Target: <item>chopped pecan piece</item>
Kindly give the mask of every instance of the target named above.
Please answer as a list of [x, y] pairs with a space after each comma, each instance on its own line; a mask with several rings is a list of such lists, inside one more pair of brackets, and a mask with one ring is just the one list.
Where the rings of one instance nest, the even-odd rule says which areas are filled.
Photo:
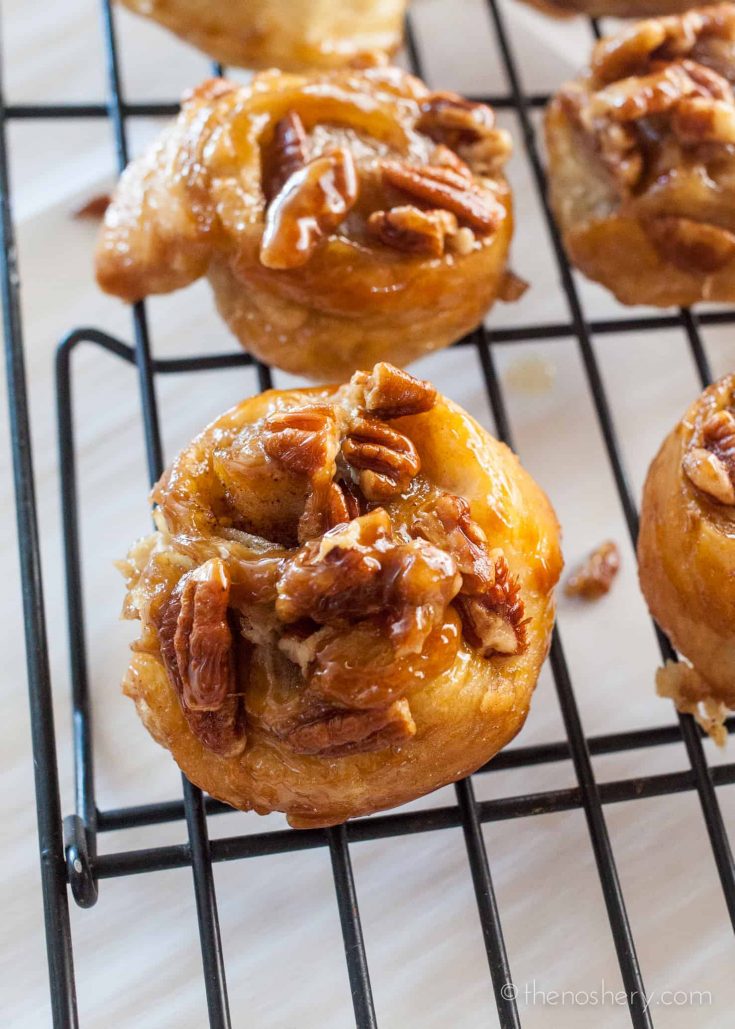
[[702, 446], [691, 447], [684, 456], [682, 466], [687, 476], [696, 487], [721, 504], [729, 506], [735, 505], [735, 417], [730, 410], [721, 410], [710, 416], [702, 428]]
[[183, 702], [189, 710], [208, 711], [217, 710], [228, 694], [234, 692], [234, 663], [232, 634], [227, 619], [230, 588], [229, 573], [221, 560], [213, 559], [181, 578], [161, 612], [159, 628], [159, 638], [163, 660], [171, 680]]
[[430, 156], [430, 165], [436, 167], [442, 167], [449, 168], [469, 181], [473, 181], [472, 171], [466, 162], [452, 149], [440, 143], [432, 152]]
[[506, 559], [501, 553], [489, 551], [486, 537], [480, 526], [471, 518], [469, 505], [464, 499], [448, 493], [442, 493], [416, 518], [411, 531], [446, 550], [454, 559], [462, 578], [461, 590], [454, 602], [461, 616], [466, 637], [473, 646], [480, 647], [486, 658], [494, 653], [513, 654], [520, 652], [526, 645], [524, 606], [518, 581], [511, 577]]
[[275, 412], [264, 420], [262, 430], [263, 447], [268, 456], [290, 471], [310, 476], [322, 470], [333, 472], [334, 463], [339, 447], [339, 436], [335, 411], [330, 405], [325, 404], [291, 410]]
[[692, 97], [681, 100], [672, 114], [672, 128], [678, 139], [685, 145], [695, 145], [705, 143], [713, 143], [728, 144], [735, 143], [735, 104], [723, 100], [707, 99], [700, 97]]
[[415, 735], [416, 728], [407, 699], [401, 699], [386, 708], [336, 711], [327, 712], [317, 719], [297, 726], [289, 731], [284, 738], [295, 753], [337, 756], [352, 753], [363, 753], [378, 750], [404, 742]]
[[387, 362], [378, 362], [364, 382], [364, 401], [367, 412], [375, 417], [385, 420], [392, 420], [400, 417], [425, 413], [434, 407], [437, 396], [436, 388], [426, 380], [419, 379]]
[[461, 592], [455, 601], [461, 616], [465, 635], [472, 645], [481, 649], [483, 656], [487, 658], [496, 654], [510, 655], [520, 653], [526, 646], [526, 631], [525, 608], [520, 593], [520, 583], [511, 576], [505, 556], [495, 556], [494, 569], [494, 583], [478, 595], [471, 595]]
[[354, 160], [350, 151], [344, 148], [336, 148], [331, 152], [314, 159], [302, 169], [292, 174], [268, 209], [260, 250], [260, 260], [265, 267], [283, 270], [298, 267], [306, 263], [320, 240], [336, 229], [352, 208], [357, 198], [358, 183]]
[[452, 555], [463, 578], [463, 590], [472, 593], [479, 593], [495, 583], [495, 567], [487, 549], [487, 539], [481, 528], [471, 517], [469, 505], [464, 499], [449, 493], [442, 493], [428, 508], [420, 512], [412, 527], [413, 533], [446, 550]]
[[715, 272], [729, 262], [735, 255], [735, 234], [722, 227], [671, 215], [664, 215], [648, 220], [642, 223], [649, 238], [664, 259], [685, 271], [689, 271], [693, 268], [705, 273]]
[[591, 68], [595, 82], [604, 85], [644, 71], [651, 55], [666, 39], [666, 28], [660, 19], [647, 19], [633, 24], [612, 36], [598, 41], [593, 50], [591, 60]]
[[446, 236], [457, 232], [457, 218], [447, 210], [433, 210], [423, 211], [413, 206], [409, 205], [392, 208], [387, 211], [377, 211], [372, 213], [368, 220], [368, 231], [381, 242], [386, 245], [405, 252], [438, 257], [444, 253]]
[[732, 86], [727, 78], [703, 64], [690, 60], [683, 60], [681, 64], [697, 87], [696, 93], [702, 97], [725, 101], [732, 103], [734, 99]]
[[644, 76], [634, 76], [617, 81], [592, 95], [590, 101], [589, 112], [592, 118], [608, 118], [618, 122], [630, 122], [671, 110], [682, 98], [697, 93], [698, 87], [683, 66], [679, 63], [672, 63]]
[[283, 623], [292, 623], [306, 617], [319, 624], [342, 625], [374, 616], [385, 616], [402, 631], [407, 610], [422, 611], [427, 633], [432, 629], [436, 619], [428, 616], [432, 610], [441, 615], [459, 588], [460, 582], [454, 559], [437, 548], [417, 539], [408, 542], [394, 541], [390, 518], [385, 510], [378, 509], [326, 533], [321, 539], [309, 542], [288, 563], [279, 579], [276, 613]]
[[510, 270], [506, 270], [499, 285], [498, 292], [498, 299], [505, 303], [510, 303], [517, 302], [527, 291], [529, 287], [529, 282]]
[[360, 515], [360, 507], [358, 499], [345, 483], [330, 481], [314, 485], [307, 497], [305, 508], [298, 525], [298, 542], [303, 543], [322, 535], [329, 530], [337, 526], [350, 521]]
[[695, 447], [687, 451], [683, 458], [682, 467], [688, 478], [697, 489], [706, 494], [712, 499], [726, 506], [735, 505], [735, 487], [722, 460], [709, 450], [701, 447]]
[[565, 586], [565, 595], [591, 600], [597, 599], [608, 593], [619, 570], [620, 564], [619, 552], [616, 544], [612, 541], [606, 541], [599, 546], [589, 554], [583, 563], [569, 578]]
[[352, 420], [349, 432], [343, 441], [341, 450], [343, 458], [351, 468], [357, 471], [357, 478], [361, 491], [368, 500], [381, 501], [402, 493], [409, 485], [420, 469], [420, 461], [415, 446], [407, 436], [376, 418], [368, 416], [358, 416]]
[[446, 91], [432, 93], [421, 105], [421, 113], [416, 125], [417, 130], [428, 135], [437, 142], [446, 144], [456, 150], [458, 144], [465, 142], [472, 142], [495, 130], [495, 116], [491, 108], [486, 105], [471, 101], [455, 93]]
[[396, 161], [384, 160], [381, 164], [382, 175], [389, 184], [434, 207], [452, 212], [460, 222], [485, 233], [492, 233], [504, 218], [504, 208], [492, 192], [466, 180], [462, 175], [448, 168], [417, 167]]
[[306, 134], [300, 117], [294, 112], [290, 112], [276, 123], [263, 174], [264, 192], [269, 202], [278, 195], [292, 174], [305, 166], [307, 162], [307, 153]]

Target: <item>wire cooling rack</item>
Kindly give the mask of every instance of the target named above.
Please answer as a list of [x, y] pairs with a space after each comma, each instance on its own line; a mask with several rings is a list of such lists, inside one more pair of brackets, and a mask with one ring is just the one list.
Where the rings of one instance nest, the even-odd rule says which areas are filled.
[[[90, 343], [138, 369], [148, 470], [151, 482], [161, 474], [163, 462], [155, 377], [252, 364], [242, 352], [156, 359], [152, 354], [144, 303], [132, 308], [133, 346], [96, 329], [75, 329], [59, 344], [56, 362], [59, 446], [70, 647], [77, 812], [62, 819], [43, 595], [15, 241], [8, 169], [7, 126], [12, 120], [110, 118], [120, 169], [128, 160], [128, 122], [136, 117], [174, 115], [177, 104], [128, 102], [122, 94], [115, 26], [109, 0], [103, 0], [102, 12], [109, 93], [108, 103], [6, 104], [0, 90], [0, 202], [2, 206], [2, 295], [21, 570], [44, 909], [54, 1025], [67, 1027], [78, 1023], [67, 887], [82, 908], [96, 903], [99, 879], [191, 866], [210, 1025], [220, 1028], [231, 1025], [212, 867], [215, 862], [323, 847], [329, 850], [356, 1024], [366, 1028], [377, 1024], [350, 856], [350, 843], [460, 826], [463, 832], [500, 1024], [507, 1028], [521, 1025], [514, 993], [506, 988], [513, 980], [481, 827], [486, 822], [577, 809], [584, 811], [633, 1026], [653, 1024], [605, 819], [604, 804], [696, 790], [731, 923], [735, 926], [735, 870], [715, 787], [735, 782], [735, 764], [707, 765], [700, 731], [690, 716], [678, 716], [678, 724], [589, 737], [584, 735], [559, 631], [554, 634], [549, 658], [567, 739], [505, 751], [481, 773], [572, 760], [577, 786], [478, 802], [470, 778], [455, 785], [456, 804], [360, 819], [329, 830], [278, 830], [209, 840], [208, 817], [230, 810], [182, 779], [183, 797], [167, 802], [104, 810], [96, 804], [78, 522], [71, 358], [79, 343]], [[546, 103], [546, 96], [525, 93], [501, 6], [490, 0], [487, 10], [507, 83], [507, 93], [476, 98], [517, 113], [521, 139], [551, 240], [568, 313], [563, 321], [493, 330], [479, 329], [456, 345], [475, 348], [499, 435], [512, 445], [512, 434], [494, 355], [494, 344], [561, 338], [576, 340], [628, 530], [635, 540], [638, 519], [592, 338], [598, 336], [677, 327], [684, 331], [703, 386], [712, 379], [699, 328], [703, 324], [735, 324], [735, 311], [681, 312], [587, 321], [546, 199], [544, 174], [532, 112]], [[590, 757], [683, 741], [690, 766], [686, 770], [599, 783], [595, 777]], [[188, 843], [97, 854], [98, 833], [185, 819]], [[406, 47], [411, 67], [422, 75], [422, 55], [409, 23]], [[272, 385], [269, 368], [256, 364], [260, 389]], [[657, 630], [662, 658], [675, 657], [665, 637]]]

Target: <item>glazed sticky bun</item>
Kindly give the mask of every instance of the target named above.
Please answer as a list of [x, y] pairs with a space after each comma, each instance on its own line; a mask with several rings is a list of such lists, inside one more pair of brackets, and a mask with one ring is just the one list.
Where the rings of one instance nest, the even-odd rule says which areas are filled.
[[384, 357], [400, 365], [457, 339], [479, 323], [497, 295], [513, 295], [515, 281], [504, 274], [512, 227], [510, 192], [501, 171], [512, 147], [507, 132], [496, 126], [492, 110], [451, 93], [431, 92], [417, 79], [391, 67], [302, 77], [267, 71], [245, 87], [217, 79], [205, 83], [184, 100], [180, 115], [147, 154], [127, 167], [107, 212], [95, 259], [99, 285], [128, 301], [178, 289], [207, 274], [222, 316], [247, 351], [276, 366], [312, 377], [342, 379]]
[[218, 0], [119, 0], [128, 8], [138, 14], [151, 18], [221, 63], [254, 68], [278, 67], [291, 71], [336, 67], [366, 61], [374, 51], [393, 52], [401, 44], [407, 0]]
[[724, 707], [735, 709], [735, 480], [735, 376], [729, 375], [706, 390], [693, 404], [663, 444], [648, 473], [644, 491], [638, 551], [640, 582], [651, 612], [678, 651], [692, 664], [696, 676], [683, 664], [676, 670], [669, 669], [659, 679], [659, 690], [673, 697], [681, 708], [721, 720]]
[[178, 456], [153, 491], [157, 532], [134, 545], [124, 566], [128, 589], [124, 614], [143, 623], [123, 686], [152, 735], [169, 750], [188, 777], [214, 796], [244, 810], [284, 811], [293, 826], [324, 825], [402, 803], [466, 775], [488, 760], [521, 729], [549, 642], [560, 559], [557, 522], [547, 499], [509, 450], [428, 384], [386, 363], [342, 386], [266, 393], [244, 401], [214, 422]]
[[735, 294], [735, 5], [724, 4], [690, 11], [680, 17], [665, 17], [636, 23], [595, 45], [589, 73], [562, 88], [548, 109], [546, 122], [551, 198], [570, 258], [586, 275], [608, 287], [624, 304], [685, 305], [701, 300], [732, 301]]

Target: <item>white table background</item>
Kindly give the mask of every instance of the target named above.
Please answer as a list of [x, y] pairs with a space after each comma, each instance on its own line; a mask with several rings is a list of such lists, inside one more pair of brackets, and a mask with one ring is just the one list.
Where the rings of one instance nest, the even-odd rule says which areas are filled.
[[[524, 461], [549, 492], [565, 528], [565, 554], [570, 565], [607, 536], [620, 543], [624, 566], [612, 593], [597, 605], [580, 606], [560, 598], [559, 621], [585, 730], [590, 735], [674, 722], [673, 710], [652, 689], [659, 654], [636, 584], [633, 556], [573, 340], [496, 348], [517, 443]], [[131, 340], [129, 312], [95, 290], [89, 261], [97, 226], [71, 219], [69, 211], [114, 181], [112, 126], [101, 120], [12, 123], [10, 137], [59, 757], [64, 814], [73, 810], [68, 659], [65, 631], [52, 366], [55, 344], [71, 327], [90, 324]], [[74, 386], [98, 802], [104, 808], [181, 796], [178, 773], [168, 756], [149, 739], [118, 687], [134, 628], [118, 621], [123, 586], [112, 564], [147, 527], [146, 480], [135, 370], [87, 346], [74, 355]], [[476, 1027], [496, 1024], [495, 1008], [461, 829], [354, 845], [351, 850], [379, 1024], [388, 1027]], [[735, 948], [696, 794], [683, 794], [604, 808], [656, 1026], [678, 1029], [731, 1025]], [[520, 1002], [524, 1027], [629, 1025], [625, 1006], [544, 1005], [538, 991], [618, 991], [622, 985], [583, 813], [576, 811], [483, 826], [515, 983], [538, 994]], [[217, 865], [215, 871], [233, 1024], [261, 1028], [349, 1026], [352, 1012], [328, 854], [321, 850]], [[80, 1016], [87, 1027], [201, 1027], [207, 1021], [190, 872], [186, 869], [101, 882], [97, 907], [72, 911]], [[2, 694], [0, 959], [3, 1025], [25, 1027], [50, 1024], [6, 417], [4, 410], [0, 442], [2, 505]], [[103, 100], [106, 82], [97, 5], [91, 0], [38, 5], [8, 0], [2, 3], [6, 94], [10, 102]], [[682, 331], [602, 337], [597, 349], [636, 493], [659, 441], [699, 389]], [[483, 0], [418, 0], [416, 19], [432, 85], [476, 92], [506, 91]], [[493, 312], [493, 325], [563, 320], [568, 313], [521, 144], [510, 168], [519, 220], [513, 262], [533, 286], [519, 304]], [[155, 27], [121, 12], [118, 19], [126, 97], [171, 100], [209, 71], [202, 57]], [[590, 36], [583, 22], [556, 23], [508, 0], [504, 4], [529, 90], [549, 90], [584, 61]], [[157, 385], [168, 457], [211, 417], [255, 389], [254, 374], [244, 371], [163, 377]], [[235, 345], [216, 316], [205, 285], [149, 304], [156, 355], [230, 349]], [[434, 356], [415, 367], [490, 426], [492, 422], [474, 352], [463, 350]], [[480, 799], [576, 785], [570, 761], [478, 777], [474, 786]], [[677, 745], [594, 759], [599, 780], [687, 768], [685, 748]], [[521, 744], [565, 737], [551, 677], [545, 669]], [[185, 840], [183, 823], [101, 835], [102, 852]], [[282, 827], [283, 819], [234, 813], [209, 820], [212, 837]], [[735, 363], [733, 332], [723, 328], [704, 331], [715, 371], [722, 374]], [[586, 310], [592, 318], [620, 312], [604, 290], [580, 282]], [[555, 373], [551, 387], [535, 394], [522, 384], [529, 357]], [[664, 990], [710, 991], [711, 1004], [662, 1003]], [[155, 134], [161, 122], [148, 118], [130, 124], [134, 152]], [[717, 791], [727, 824], [735, 819], [735, 789]], [[416, 803], [416, 808], [453, 803], [450, 787]], [[733, 760], [732, 746], [723, 755], [706, 742], [710, 761]], [[277, 373], [278, 386], [296, 381]]]

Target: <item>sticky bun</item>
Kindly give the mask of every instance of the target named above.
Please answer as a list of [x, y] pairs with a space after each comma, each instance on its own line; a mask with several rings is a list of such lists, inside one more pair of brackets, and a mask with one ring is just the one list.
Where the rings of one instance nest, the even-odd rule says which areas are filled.
[[505, 267], [512, 226], [510, 191], [500, 171], [511, 150], [509, 135], [495, 125], [492, 109], [452, 94], [431, 92], [417, 79], [392, 67], [302, 77], [267, 71], [247, 86], [211, 79], [184, 99], [181, 114], [148, 153], [128, 167], [107, 210], [96, 255], [97, 278], [102, 288], [128, 301], [180, 288], [207, 274], [221, 314], [245, 349], [265, 361], [295, 373], [340, 380], [384, 357], [402, 365], [422, 354], [451, 343], [478, 324], [496, 296], [505, 289]]
[[711, 700], [735, 709], [735, 485], [735, 376], [730, 374], [709, 388], [695, 401], [666, 440], [650, 468], [644, 490], [638, 551], [640, 582], [651, 612], [676, 649], [690, 661], [698, 677], [683, 671], [677, 677], [682, 687], [675, 698], [680, 704]]
[[150, 732], [173, 756], [190, 780], [238, 809], [285, 812], [292, 826], [325, 825], [408, 801], [474, 771], [514, 737], [522, 726], [550, 637], [560, 560], [557, 522], [547, 499], [510, 451], [427, 383], [384, 363], [357, 374], [345, 386], [269, 392], [244, 401], [214, 422], [178, 456], [153, 491], [157, 532], [135, 544], [123, 566], [128, 583], [125, 614], [143, 624], [123, 686]]
[[624, 304], [685, 305], [701, 300], [728, 301], [735, 299], [735, 76], [735, 5], [725, 4], [690, 11], [682, 16], [641, 21], [596, 44], [589, 73], [561, 89], [548, 108], [546, 124], [551, 200], [570, 258], [588, 277], [608, 287]]
[[136, 13], [151, 18], [221, 63], [254, 68], [278, 67], [291, 71], [337, 67], [361, 62], [375, 51], [394, 52], [401, 44], [407, 0], [224, 0], [120, 0], [126, 7]]

